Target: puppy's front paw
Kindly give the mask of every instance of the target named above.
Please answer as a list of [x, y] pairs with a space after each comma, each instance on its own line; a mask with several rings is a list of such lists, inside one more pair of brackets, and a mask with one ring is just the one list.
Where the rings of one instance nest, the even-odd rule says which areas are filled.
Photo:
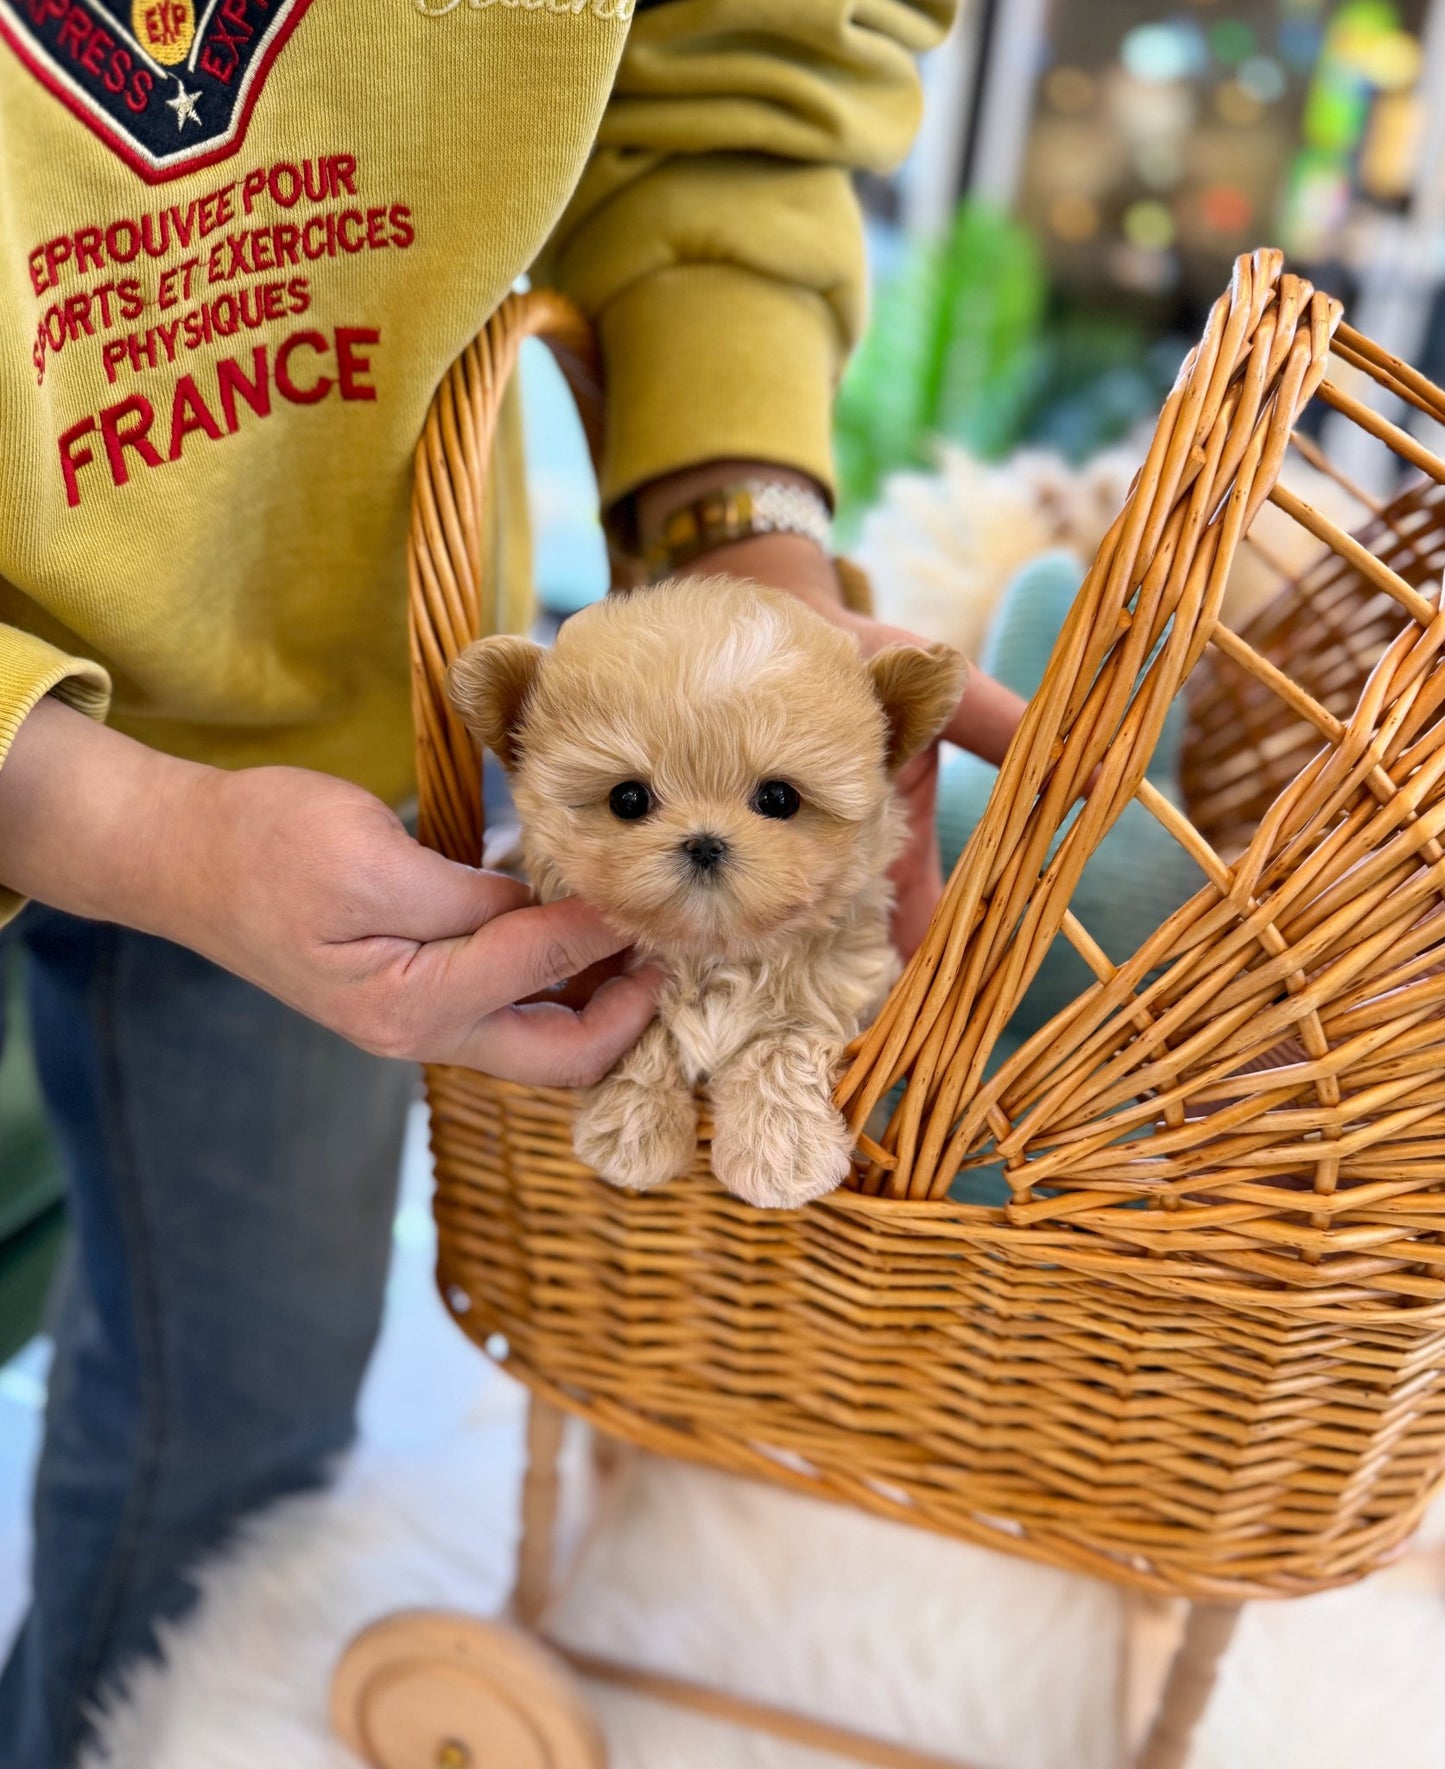
[[844, 1120], [834, 1110], [831, 1123], [821, 1118], [795, 1119], [784, 1136], [763, 1138], [758, 1125], [747, 1122], [747, 1113], [717, 1121], [712, 1152], [713, 1172], [730, 1193], [760, 1208], [793, 1209], [833, 1192], [848, 1174], [851, 1162], [851, 1141]]
[[795, 1208], [834, 1191], [849, 1172], [853, 1142], [845, 1121], [830, 1101], [834, 1053], [822, 1044], [798, 1039], [785, 1044], [749, 1046], [714, 1082], [713, 1172], [729, 1192], [761, 1208]]
[[578, 1113], [574, 1129], [574, 1148], [579, 1159], [612, 1184], [634, 1190], [652, 1189], [689, 1170], [696, 1152], [697, 1114], [692, 1094], [685, 1089], [613, 1074], [594, 1089]]

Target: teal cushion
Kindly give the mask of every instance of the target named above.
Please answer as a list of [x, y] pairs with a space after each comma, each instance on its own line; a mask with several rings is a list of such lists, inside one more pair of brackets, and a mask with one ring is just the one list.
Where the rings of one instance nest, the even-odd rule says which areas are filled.
[[[1114, 963], [1123, 962], [1171, 914], [1196, 892], [1205, 879], [1195, 864], [1145, 809], [1133, 802], [1127, 806], [1084, 869], [1070, 904], [1077, 917]], [[979, 666], [1019, 694], [1032, 697], [1041, 684], [1053, 647], [1082, 580], [1083, 566], [1072, 553], [1051, 550], [1023, 567], [1006, 588], [987, 635]], [[1054, 942], [991, 1059], [990, 1074], [1028, 1038], [1090, 985], [1093, 974], [1061, 935]], [[945, 876], [951, 871], [984, 810], [996, 776], [994, 768], [964, 752], [947, 750], [941, 769], [937, 821]], [[1178, 769], [1183, 727], [1182, 705], [1174, 704], [1147, 772], [1152, 783], [1170, 800], [1179, 803]], [[1005, 1203], [1009, 1191], [996, 1167], [961, 1174], [950, 1195], [965, 1202]]]

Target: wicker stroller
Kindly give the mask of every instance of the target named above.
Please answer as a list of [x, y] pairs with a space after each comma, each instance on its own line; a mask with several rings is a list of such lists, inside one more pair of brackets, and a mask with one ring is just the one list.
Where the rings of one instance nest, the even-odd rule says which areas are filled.
[[[1400, 404], [1445, 423], [1445, 394], [1342, 323], [1340, 306], [1262, 251], [1241, 260], [1164, 407], [1150, 453], [1092, 568], [923, 946], [855, 1051], [836, 1095], [859, 1136], [854, 1181], [825, 1202], [794, 1213], [757, 1212], [721, 1192], [705, 1169], [652, 1195], [625, 1195], [595, 1181], [571, 1152], [572, 1096], [443, 1067], [429, 1070], [441, 1291], [456, 1321], [532, 1391], [515, 1617], [536, 1624], [552, 1581], [555, 1463], [564, 1414], [579, 1415], [603, 1434], [1194, 1604], [1138, 1764], [1178, 1769], [1241, 1602], [1317, 1591], [1364, 1576], [1404, 1544], [1445, 1468], [1445, 616], [1445, 466], [1402, 426]], [[416, 456], [410, 610], [423, 841], [475, 865], [482, 840], [478, 756], [443, 695], [445, 666], [479, 629], [485, 464], [504, 385], [526, 335], [551, 344], [598, 445], [602, 394], [588, 328], [557, 296], [511, 296], [439, 388]], [[558, 1664], [523, 1634], [440, 1616], [400, 1616], [360, 1635], [337, 1674], [334, 1719], [365, 1760], [393, 1769], [481, 1762], [550, 1769], [602, 1763], [601, 1745]], [[1131, 799], [1148, 809], [1200, 867], [1203, 887], [1117, 965], [1069, 910], [1085, 860]], [[1276, 482], [1288, 448], [1345, 482], [1298, 422], [1312, 401], [1411, 469], [1404, 492], [1358, 497], [1367, 521], [1351, 536]], [[1237, 633], [1219, 619], [1227, 571], [1265, 499], [1323, 543], [1318, 560]], [[630, 1667], [588, 1660], [579, 1668], [876, 1764], [939, 1768], [941, 1760]], [[1097, 981], [992, 1071], [989, 1057], [1054, 938], [1070, 942]], [[1188, 695], [1184, 813], [1144, 776], [1167, 710]], [[1001, 1163], [1010, 1201], [990, 1209], [949, 1197], [960, 1172]]]

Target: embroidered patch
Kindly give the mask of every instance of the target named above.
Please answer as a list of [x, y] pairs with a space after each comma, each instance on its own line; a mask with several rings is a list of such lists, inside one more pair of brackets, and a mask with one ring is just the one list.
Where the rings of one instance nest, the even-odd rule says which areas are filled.
[[[575, 16], [588, 12], [601, 20], [630, 22], [639, 0], [465, 0], [472, 11], [483, 11], [499, 5], [518, 10]], [[462, 4], [462, 0], [412, 0], [417, 11], [427, 17], [441, 17], [456, 11]], [[640, 0], [645, 7], [650, 0]]]
[[230, 156], [241, 146], [251, 112], [273, 61], [311, 0], [0, 0], [0, 33], [41, 82], [148, 182], [157, 183]]

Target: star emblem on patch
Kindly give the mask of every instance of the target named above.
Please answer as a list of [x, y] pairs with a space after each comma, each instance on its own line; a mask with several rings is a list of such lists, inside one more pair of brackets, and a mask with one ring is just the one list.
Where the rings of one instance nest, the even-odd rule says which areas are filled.
[[197, 106], [201, 95], [199, 89], [189, 93], [177, 75], [177, 91], [175, 95], [165, 100], [166, 105], [176, 113], [178, 131], [182, 130], [187, 121], [202, 127], [201, 120], [197, 113]]
[[154, 184], [230, 156], [239, 148], [271, 68], [311, 0], [0, 0], [0, 37], [44, 86], [146, 181]]

